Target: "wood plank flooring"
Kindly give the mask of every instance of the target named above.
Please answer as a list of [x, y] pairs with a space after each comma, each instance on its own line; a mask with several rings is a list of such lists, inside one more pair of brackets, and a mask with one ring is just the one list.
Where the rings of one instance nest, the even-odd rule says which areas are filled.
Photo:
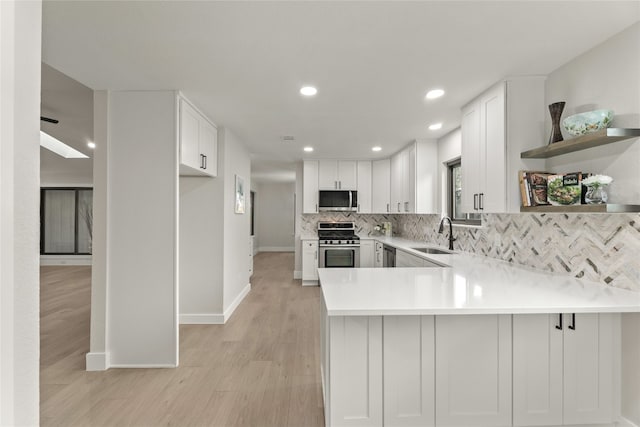
[[255, 256], [252, 290], [225, 325], [181, 325], [180, 330], [180, 367], [176, 369], [113, 369], [103, 372], [85, 372], [84, 358], [89, 346], [90, 267], [41, 267], [41, 425], [46, 426], [273, 426], [312, 427], [324, 425], [319, 367], [319, 287], [301, 287], [300, 282], [292, 279], [293, 253], [262, 253]]

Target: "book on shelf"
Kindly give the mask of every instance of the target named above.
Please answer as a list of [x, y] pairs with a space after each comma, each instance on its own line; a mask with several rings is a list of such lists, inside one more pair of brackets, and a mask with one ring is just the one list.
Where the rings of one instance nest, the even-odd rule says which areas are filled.
[[545, 205], [549, 204], [547, 197], [547, 177], [553, 174], [548, 172], [534, 171], [529, 171], [521, 170], [519, 173], [519, 181], [522, 206], [528, 207], [531, 206]]
[[549, 203], [555, 206], [562, 206], [579, 205], [583, 203], [583, 192], [581, 182], [584, 174], [585, 177], [589, 174], [580, 172], [573, 172], [571, 173], [549, 175], [547, 178], [547, 196]]

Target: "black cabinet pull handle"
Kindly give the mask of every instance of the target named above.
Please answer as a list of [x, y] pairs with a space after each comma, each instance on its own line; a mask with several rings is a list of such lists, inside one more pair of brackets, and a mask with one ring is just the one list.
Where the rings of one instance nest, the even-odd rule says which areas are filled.
[[479, 196], [479, 210], [483, 210], [484, 208], [483, 204], [484, 193], [480, 193]]
[[398, 202], [397, 211], [400, 212], [401, 212], [400, 206], [400, 202]]
[[572, 313], [572, 318], [571, 325], [568, 326], [569, 329], [574, 330], [576, 329], [575, 318], [575, 313]]
[[474, 210], [478, 210], [478, 195], [476, 192], [474, 195]]
[[563, 329], [563, 316], [560, 312], [558, 315], [558, 323], [555, 327], [556, 329], [561, 330]]
[[203, 155], [204, 166], [203, 169], [207, 169], [207, 156], [205, 155]]

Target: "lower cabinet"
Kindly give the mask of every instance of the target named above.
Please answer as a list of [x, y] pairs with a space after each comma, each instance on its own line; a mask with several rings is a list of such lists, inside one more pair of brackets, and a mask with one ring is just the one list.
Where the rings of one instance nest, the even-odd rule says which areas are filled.
[[370, 268], [374, 267], [375, 251], [374, 244], [374, 240], [366, 240], [362, 239], [364, 240], [360, 240], [360, 268]]
[[435, 343], [435, 352], [436, 426], [511, 426], [511, 349], [511, 315], [487, 315], [464, 315], [436, 316], [435, 323], [436, 336]]
[[365, 316], [328, 316], [322, 302], [321, 313], [321, 368], [326, 426], [484, 426], [488, 427], [509, 426], [612, 425], [617, 418], [618, 373], [614, 370], [619, 353], [619, 314], [590, 314], [562, 314], [562, 325], [558, 314], [512, 315]]
[[384, 247], [383, 243], [376, 241], [375, 242], [375, 247], [374, 251], [375, 253], [374, 266], [377, 268], [382, 268], [384, 264]]
[[619, 315], [594, 313], [590, 314], [547, 314], [513, 315], [514, 394], [513, 398], [514, 412], [513, 418], [515, 426], [529, 426], [610, 423], [614, 420], [614, 388], [616, 348], [614, 341]]
[[318, 275], [317, 271], [318, 267], [318, 240], [302, 240], [302, 275], [303, 285], [308, 284], [316, 284], [312, 282], [318, 281]]

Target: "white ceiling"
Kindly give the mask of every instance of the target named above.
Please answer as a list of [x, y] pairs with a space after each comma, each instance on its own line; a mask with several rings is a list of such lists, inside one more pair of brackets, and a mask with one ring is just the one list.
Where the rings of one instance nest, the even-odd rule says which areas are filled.
[[[488, 2], [479, 0], [431, 2], [311, 2], [247, 2], [175, 1], [149, 2], [45, 1], [43, 8], [43, 61], [93, 89], [179, 89], [218, 124], [229, 128], [248, 144], [254, 171], [268, 177], [271, 172], [292, 172], [291, 162], [304, 158], [378, 158], [390, 155], [415, 138], [439, 138], [459, 125], [459, 108], [491, 84], [508, 75], [546, 74], [640, 19], [640, 1], [508, 1]], [[426, 102], [424, 94], [436, 86], [448, 91], [444, 98]], [[318, 87], [318, 96], [306, 99], [297, 92], [305, 83]], [[428, 124], [442, 121], [441, 131], [428, 131]], [[302, 152], [304, 144], [316, 147], [311, 156]], [[282, 135], [295, 135], [296, 142], [282, 142]], [[371, 153], [373, 144], [384, 147], [380, 153]]]

